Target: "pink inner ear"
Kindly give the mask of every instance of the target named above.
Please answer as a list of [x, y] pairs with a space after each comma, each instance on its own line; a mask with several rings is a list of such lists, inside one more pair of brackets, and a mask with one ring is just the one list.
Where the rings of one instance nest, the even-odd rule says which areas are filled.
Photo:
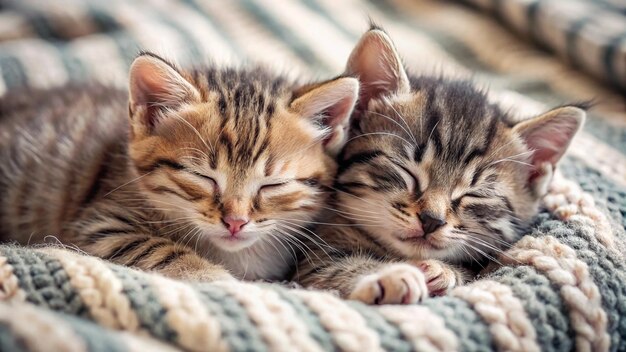
[[360, 95], [358, 106], [358, 110], [362, 110], [366, 109], [369, 102], [372, 99], [388, 93], [398, 92], [409, 87], [409, 85], [403, 65], [396, 52], [393, 44], [386, 34], [378, 30], [374, 30], [365, 34], [349, 58], [346, 70], [347, 74], [358, 77], [362, 85]]
[[532, 157], [533, 165], [538, 166], [546, 162], [556, 164], [565, 152], [578, 127], [577, 120], [570, 118], [554, 118], [532, 129], [525, 134], [527, 144], [534, 152]]
[[521, 135], [528, 147], [533, 153], [530, 161], [534, 167], [529, 178], [531, 182], [542, 175], [543, 166], [547, 163], [554, 165], [557, 163], [566, 151], [572, 139], [575, 135], [580, 125], [584, 119], [584, 112], [577, 109], [572, 111], [571, 108], [562, 108], [559, 110], [549, 112], [544, 115], [523, 123], [519, 126]]
[[[349, 124], [345, 122], [349, 119], [352, 108], [353, 100], [350, 98], [346, 98], [341, 100], [334, 105], [330, 106], [324, 113], [323, 125], [330, 127], [331, 131], [324, 139], [323, 144], [325, 146], [329, 143], [337, 132], [337, 128], [347, 129], [348, 125]], [[344, 127], [337, 127], [342, 125]]]

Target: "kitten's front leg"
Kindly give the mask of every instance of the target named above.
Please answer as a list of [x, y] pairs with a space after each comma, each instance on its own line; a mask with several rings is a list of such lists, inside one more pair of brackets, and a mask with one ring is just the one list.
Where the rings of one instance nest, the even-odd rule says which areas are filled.
[[453, 288], [464, 283], [464, 275], [459, 269], [438, 260], [425, 260], [421, 261], [410, 261], [406, 263], [393, 263], [385, 265], [375, 272], [362, 277], [357, 283], [349, 298], [359, 300], [368, 304], [411, 304], [416, 303], [430, 296], [443, 295]]
[[358, 300], [367, 304], [414, 304], [428, 297], [427, 281], [421, 270], [414, 266], [406, 263], [393, 263], [385, 266], [376, 272], [362, 277], [358, 282], [349, 296], [350, 299]]
[[134, 267], [146, 271], [153, 271], [175, 279], [199, 282], [207, 282], [219, 280], [232, 280], [236, 279], [222, 266], [213, 263], [201, 257], [190, 248], [182, 246], [167, 238], [137, 233], [120, 232], [114, 233], [109, 233], [104, 236], [93, 234], [79, 247], [89, 253], [118, 264]]
[[450, 290], [455, 287], [462, 285], [466, 282], [466, 273], [461, 269], [438, 260], [418, 260], [416, 261], [411, 261], [411, 264], [416, 266], [423, 272], [426, 279], [426, 283], [430, 296], [438, 296], [445, 295]]

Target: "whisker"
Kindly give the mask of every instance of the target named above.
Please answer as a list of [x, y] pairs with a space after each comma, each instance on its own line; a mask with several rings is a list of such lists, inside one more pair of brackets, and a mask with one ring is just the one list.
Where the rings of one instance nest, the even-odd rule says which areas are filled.
[[413, 145], [417, 146], [417, 142], [413, 134], [403, 126], [399, 123], [390, 117], [389, 116], [373, 111], [369, 110], [366, 112], [372, 113], [387, 119], [388, 120], [394, 123], [399, 127], [405, 132], [406, 132], [409, 137], [411, 137], [414, 143], [409, 145]]
[[395, 137], [400, 139], [409, 145], [413, 145], [409, 141], [395, 134], [387, 132], [369, 132], [371, 133], [367, 133], [356, 136], [351, 138], [346, 141], [346, 144], [358, 138], [374, 135], [385, 135]]
[[147, 173], [125, 183], [115, 188], [104, 195], [103, 198], [105, 198], [114, 192], [132, 183], [137, 181], [146, 176], [151, 174], [151, 173], [155, 171], [151, 171]]

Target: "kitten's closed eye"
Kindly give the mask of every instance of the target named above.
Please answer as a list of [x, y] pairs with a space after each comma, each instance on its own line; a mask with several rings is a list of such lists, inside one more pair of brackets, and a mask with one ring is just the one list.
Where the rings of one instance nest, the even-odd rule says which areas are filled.
[[409, 170], [405, 167], [400, 164], [395, 164], [397, 167], [401, 172], [399, 173], [402, 177], [406, 183], [410, 191], [419, 191], [420, 189], [420, 184], [418, 178]]
[[288, 184], [291, 181], [282, 181], [280, 182], [265, 184], [261, 186], [260, 185], [259, 192], [265, 191], [269, 191], [276, 190]]
[[196, 171], [190, 170], [185, 170], [208, 181], [212, 183], [214, 187], [217, 187], [217, 183], [215, 179], [209, 176], [203, 174]]
[[468, 192], [452, 200], [451, 204], [453, 209], [458, 209], [462, 200], [465, 199], [470, 198], [474, 198], [479, 199], [490, 198], [486, 195], [475, 192]]
[[157, 165], [164, 166], [168, 167], [172, 169], [189, 173], [210, 182], [217, 190], [218, 185], [216, 180], [211, 177], [201, 173], [194, 170], [189, 169], [183, 165], [174, 161], [167, 159], [159, 159], [156, 163]]

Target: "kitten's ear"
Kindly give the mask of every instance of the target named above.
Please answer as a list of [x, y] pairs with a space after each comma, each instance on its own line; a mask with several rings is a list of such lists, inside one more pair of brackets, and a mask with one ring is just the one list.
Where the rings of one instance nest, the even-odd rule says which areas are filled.
[[359, 101], [359, 109], [366, 109], [369, 102], [372, 98], [376, 98], [382, 95], [396, 93], [406, 93], [410, 91], [410, 85], [408, 77], [401, 59], [391, 39], [386, 32], [377, 28], [373, 28], [364, 34], [359, 41], [349, 57], [346, 69], [346, 74], [350, 76], [358, 77], [362, 85], [361, 94]]
[[[585, 122], [586, 113], [583, 109], [572, 106], [566, 106], [551, 110], [541, 115], [528, 120], [523, 121], [514, 126], [513, 130], [519, 134], [529, 148], [534, 151], [530, 160], [534, 168], [530, 178], [530, 182], [544, 184], [540, 188], [545, 188], [546, 184], [549, 180], [545, 180], [546, 177], [551, 178], [551, 173], [557, 163], [567, 150], [572, 140]], [[545, 189], [541, 189], [538, 193], [544, 193]]]
[[321, 129], [315, 132], [323, 141], [326, 149], [329, 154], [333, 155], [337, 154], [346, 142], [350, 118], [359, 94], [359, 83], [357, 79], [349, 77], [343, 77], [319, 84], [307, 90], [290, 103], [290, 109], [296, 113], [306, 118], [311, 119], [320, 125]]
[[152, 54], [143, 54], [134, 60], [130, 69], [129, 96], [130, 112], [133, 117], [138, 116], [139, 122], [149, 130], [154, 127], [162, 115], [163, 109], [175, 109], [185, 103], [199, 101], [201, 93], [190, 83], [168, 62]]

